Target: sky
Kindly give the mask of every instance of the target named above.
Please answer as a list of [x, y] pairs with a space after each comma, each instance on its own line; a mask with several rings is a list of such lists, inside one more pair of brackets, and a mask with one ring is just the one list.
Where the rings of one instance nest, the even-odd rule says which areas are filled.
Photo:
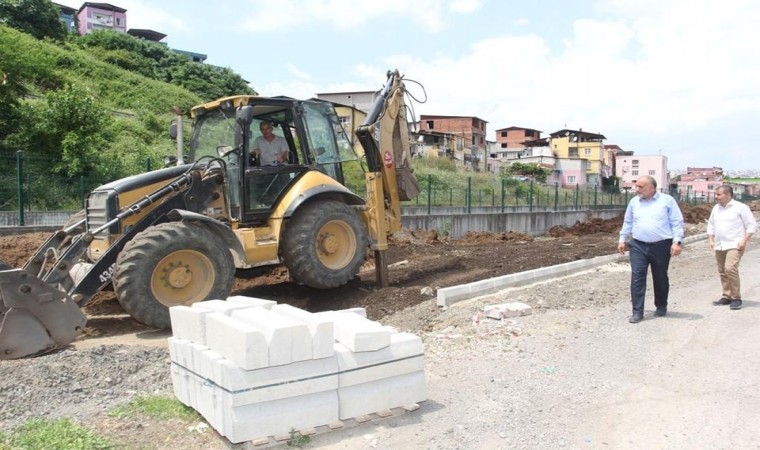
[[[408, 91], [424, 103], [412, 103], [414, 114], [475, 116], [488, 122], [486, 139], [494, 141], [496, 129], [516, 126], [541, 130], [542, 136], [566, 128], [604, 134], [606, 144], [615, 144], [638, 155], [666, 155], [669, 170], [716, 166], [728, 170], [760, 169], [755, 132], [760, 116], [760, 2], [753, 0], [316, 0], [236, 0], [200, 1], [110, 0], [111, 4], [127, 9], [127, 28], [151, 29], [165, 34], [168, 47], [207, 55], [206, 63], [230, 68], [244, 78], [261, 95], [313, 98], [317, 93], [378, 90], [382, 87], [388, 70], [398, 69], [405, 78]], [[82, 2], [60, 0], [56, 2], [79, 9]]]

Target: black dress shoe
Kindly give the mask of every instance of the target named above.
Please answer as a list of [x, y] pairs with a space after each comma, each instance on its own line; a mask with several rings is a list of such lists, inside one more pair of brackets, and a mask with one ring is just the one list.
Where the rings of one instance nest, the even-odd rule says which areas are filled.
[[664, 308], [657, 308], [654, 314], [654, 315], [658, 317], [662, 317], [666, 315], [667, 313], [667, 308], [663, 307]]
[[724, 305], [731, 305], [732, 302], [731, 299], [723, 298], [720, 299], [712, 302], [714, 306], [715, 305], [717, 306]]
[[629, 322], [632, 323], [638, 323], [642, 321], [643, 319], [643, 313], [634, 312], [629, 318]]
[[738, 299], [732, 299], [730, 303], [730, 309], [733, 310], [737, 310], [742, 308], [742, 300]]

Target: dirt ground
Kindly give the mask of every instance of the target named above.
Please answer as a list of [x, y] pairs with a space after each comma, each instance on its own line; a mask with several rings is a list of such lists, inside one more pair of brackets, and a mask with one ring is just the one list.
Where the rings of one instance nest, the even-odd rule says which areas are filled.
[[[436, 305], [434, 297], [436, 289], [532, 269], [614, 253], [621, 222], [619, 218], [605, 221], [595, 220], [568, 228], [554, 228], [544, 236], [535, 238], [517, 233], [471, 233], [460, 239], [451, 239], [426, 231], [405, 231], [395, 236], [388, 254], [390, 286], [378, 289], [374, 281], [374, 268], [368, 262], [358, 279], [341, 288], [325, 291], [313, 289], [288, 281], [286, 269], [277, 267], [250, 278], [237, 278], [232, 294], [272, 299], [311, 311], [333, 310], [360, 306], [366, 308], [369, 318], [420, 334], [445, 332], [445, 317]], [[107, 408], [124, 401], [137, 392], [171, 392], [170, 382], [165, 374], [168, 357], [165, 348], [133, 345], [165, 342], [166, 335], [147, 328], [126, 316], [110, 292], [101, 292], [85, 309], [89, 319], [86, 332], [76, 342], [75, 348], [88, 350], [59, 352], [41, 357], [0, 363], [0, 430], [16, 426], [27, 417], [68, 415], [87, 423], [95, 417], [100, 418], [92, 424], [99, 430], [127, 444], [127, 449], [139, 444], [140, 448], [224, 448], [229, 446], [212, 433], [188, 433], [183, 424], [155, 426], [140, 420], [126, 424], [102, 415]], [[19, 236], [0, 238], [0, 259], [19, 268], [47, 234], [33, 233]], [[711, 207], [682, 205], [688, 235], [704, 232], [704, 224]], [[534, 309], [548, 311], [570, 307], [562, 297], [546, 304], [541, 298], [535, 298]], [[507, 337], [521, 333], [515, 329], [500, 329], [498, 333]], [[68, 405], [73, 402], [79, 406], [72, 411]], [[145, 437], [134, 442], [136, 432]]]
[[[271, 299], [313, 312], [359, 307], [365, 308], [370, 319], [379, 320], [385, 316], [421, 303], [431, 298], [437, 289], [504, 275], [614, 253], [622, 218], [608, 220], [594, 219], [585, 223], [578, 222], [571, 228], [553, 227], [545, 236], [537, 237], [511, 232], [493, 233], [471, 232], [459, 239], [449, 239], [432, 231], [417, 230], [398, 233], [392, 240], [388, 255], [390, 285], [379, 289], [375, 282], [374, 265], [370, 257], [357, 278], [348, 284], [337, 289], [325, 290], [314, 289], [289, 281], [286, 268], [280, 266], [262, 270], [249, 274], [241, 271], [233, 287], [233, 294]], [[149, 330], [138, 322], [123, 317], [124, 313], [112, 292], [105, 291], [96, 295], [85, 309], [86, 315], [97, 320], [90, 320], [83, 339], [111, 336]], [[0, 237], [0, 260], [14, 267], [21, 267], [30, 254], [49, 236], [45, 233], [31, 233], [18, 236]], [[703, 223], [709, 216], [709, 205], [694, 206], [682, 205], [689, 235], [695, 224]]]

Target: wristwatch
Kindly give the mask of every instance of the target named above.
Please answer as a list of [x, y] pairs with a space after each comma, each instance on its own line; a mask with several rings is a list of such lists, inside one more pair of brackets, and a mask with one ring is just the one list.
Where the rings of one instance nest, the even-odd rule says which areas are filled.
[[681, 246], [682, 244], [682, 242], [680, 241], [675, 241], [674, 244]]

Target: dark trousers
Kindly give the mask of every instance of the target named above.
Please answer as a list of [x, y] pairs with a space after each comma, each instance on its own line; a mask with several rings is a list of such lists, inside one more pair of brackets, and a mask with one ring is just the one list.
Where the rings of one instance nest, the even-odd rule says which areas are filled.
[[668, 269], [671, 256], [670, 252], [672, 243], [671, 239], [650, 243], [643, 242], [634, 239], [629, 242], [630, 262], [632, 272], [631, 279], [631, 297], [633, 313], [643, 313], [644, 307], [648, 270], [651, 266], [654, 294], [654, 300], [656, 308], [666, 308], [669, 291]]

